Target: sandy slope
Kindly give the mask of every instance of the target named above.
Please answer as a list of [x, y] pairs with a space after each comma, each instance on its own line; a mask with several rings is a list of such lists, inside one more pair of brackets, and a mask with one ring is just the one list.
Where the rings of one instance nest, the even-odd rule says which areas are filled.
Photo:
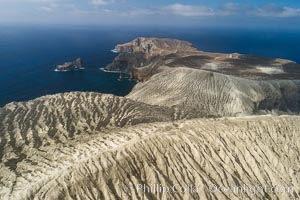
[[182, 67], [175, 68], [161, 67], [161, 72], [154, 75], [146, 82], [142, 82], [135, 86], [133, 90], [127, 97], [134, 100], [150, 104], [170, 107], [175, 106], [183, 108], [186, 110], [196, 110], [216, 116], [226, 116], [249, 115], [260, 112], [282, 111], [289, 112], [299, 112], [300, 108], [300, 100], [299, 96], [300, 86], [300, 81], [296, 80], [269, 80], [264, 81], [250, 80], [229, 75], [206, 71]]
[[76, 92], [46, 96], [28, 102], [18, 103], [12, 103], [0, 109], [0, 123], [1, 145], [0, 157], [1, 161], [10, 163], [10, 168], [15, 168], [13, 159], [22, 159], [22, 150], [32, 147], [38, 149], [42, 146], [47, 145], [55, 145], [73, 139], [82, 134], [93, 134], [105, 128], [114, 127], [122, 127], [126, 125], [133, 125], [141, 123], [159, 122], [166, 121], [171, 121], [175, 119], [173, 110], [168, 108], [153, 106], [137, 102], [121, 97], [96, 93], [87, 93]]
[[[10, 170], [1, 163], [0, 178], [1, 176], [0, 199], [20, 199], [277, 199], [294, 199], [300, 197], [300, 178], [299, 173], [300, 153], [300, 117], [283, 116], [279, 117], [269, 116], [255, 117], [236, 118], [213, 120], [188, 120], [169, 123], [151, 123], [121, 128], [106, 129], [102, 131], [97, 131], [92, 135], [84, 133], [74, 139], [65, 140], [60, 143], [41, 146], [38, 150], [31, 146], [22, 152], [27, 158], [19, 162], [15, 170]], [[225, 188], [243, 187], [263, 186], [268, 188], [275, 187], [283, 187], [287, 189], [283, 192], [250, 193], [251, 191], [238, 193], [225, 191]], [[148, 186], [155, 184], [160, 184], [165, 187], [175, 185], [175, 192], [166, 193], [146, 192], [141, 191], [139, 183]], [[191, 185], [199, 188], [193, 192], [180, 192], [180, 186], [188, 187]], [[223, 192], [218, 192], [213, 185], [217, 185]]]

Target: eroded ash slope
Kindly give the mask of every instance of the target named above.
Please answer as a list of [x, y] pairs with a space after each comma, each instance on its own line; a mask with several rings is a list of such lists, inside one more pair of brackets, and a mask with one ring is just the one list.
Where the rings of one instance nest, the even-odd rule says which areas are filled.
[[205, 70], [200, 70], [183, 67], [169, 68], [171, 67], [160, 67], [160, 72], [154, 75], [147, 81], [138, 83], [129, 94], [127, 98], [146, 103], [156, 105], [180, 108], [190, 112], [199, 111], [206, 113], [212, 116], [234, 116], [260, 114], [264, 114], [268, 113], [279, 114], [283, 112], [298, 114], [300, 110], [300, 80], [252, 80]]
[[[69, 139], [60, 144], [52, 144], [40, 147], [38, 151], [25, 151], [26, 159], [17, 162], [17, 169], [12, 170], [4, 167], [2, 162], [0, 171], [1, 181], [0, 199], [7, 199], [114, 199], [234, 199], [296, 199], [300, 197], [299, 154], [300, 118], [289, 116], [258, 116], [252, 117], [236, 118], [213, 120], [203, 120], [199, 119], [160, 123], [150, 123], [107, 130], [92, 135], [85, 133], [74, 139]], [[247, 190], [239, 192], [218, 192], [213, 185], [219, 188], [247, 187], [260, 186], [270, 188], [264, 192]], [[170, 188], [176, 185], [177, 192], [161, 193], [139, 189], [139, 184], [151, 187], [155, 184]], [[179, 192], [179, 185], [186, 188], [192, 185], [198, 188], [197, 192]], [[286, 191], [276, 192], [270, 191], [272, 187], [286, 188]]]

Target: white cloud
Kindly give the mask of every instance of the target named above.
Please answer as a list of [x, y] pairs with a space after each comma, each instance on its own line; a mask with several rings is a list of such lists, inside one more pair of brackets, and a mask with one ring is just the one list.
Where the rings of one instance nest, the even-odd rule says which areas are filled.
[[248, 5], [239, 4], [235, 3], [228, 3], [224, 5], [220, 8], [218, 10], [219, 13], [225, 15], [226, 15], [243, 14], [245, 14], [243, 15], [250, 13], [248, 12], [253, 10], [253, 7]]
[[91, 0], [91, 4], [95, 5], [96, 6], [101, 6], [106, 5], [109, 3], [105, 0]]
[[125, 12], [127, 13], [119, 12], [123, 15], [138, 16], [145, 15], [143, 16], [148, 15], [160, 14], [161, 13], [160, 10], [156, 9], [146, 9], [132, 8], [134, 9], [130, 9]]
[[281, 12], [280, 16], [285, 17], [293, 17], [300, 16], [300, 8], [296, 8], [284, 7], [283, 12]]
[[0, 3], [40, 3], [51, 2], [51, 0], [0, 0]]
[[198, 6], [184, 4], [180, 4], [176, 3], [178, 4], [173, 4], [165, 7], [163, 10], [168, 12], [169, 13], [182, 16], [189, 17], [193, 17], [214, 16], [221, 16], [242, 14], [243, 15], [247, 14], [249, 11], [253, 9], [252, 7], [245, 5], [233, 3], [228, 3], [220, 7], [216, 7], [214, 8], [205, 6], [197, 5]]
[[274, 4], [268, 4], [264, 6], [259, 8], [255, 11], [255, 15], [265, 17], [300, 17], [300, 8], [283, 7], [278, 6]]
[[166, 12], [173, 14], [187, 17], [216, 16], [226, 16], [224, 15], [231, 16], [235, 15], [246, 16], [271, 17], [283, 18], [284, 17], [300, 17], [300, 8], [282, 7], [275, 4], [268, 4], [261, 7], [254, 7], [249, 5], [232, 3], [227, 3], [221, 7], [215, 8], [205, 6], [180, 4], [176, 3], [178, 4], [173, 4], [165, 7], [163, 10]]
[[216, 14], [214, 9], [204, 6], [196, 6], [180, 4], [176, 3], [178, 4], [173, 4], [166, 7], [165, 6], [165, 10], [170, 12], [174, 14], [188, 17], [195, 16], [211, 16]]
[[36, 8], [36, 12], [37, 11], [44, 13], [52, 13], [57, 11], [66, 9], [66, 6], [63, 4], [52, 3], [49, 3], [42, 5]]
[[[85, 1], [89, 6], [83, 6], [74, 0], [0, 0], [0, 5], [6, 3], [31, 3], [31, 6], [20, 6], [12, 11], [8, 14], [7, 9], [1, 8], [0, 13], [2, 19], [4, 15], [16, 16], [20, 16], [20, 12], [25, 12], [24, 16], [32, 17], [33, 16], [41, 16], [43, 13], [43, 17], [55, 18], [55, 20], [66, 17], [79, 19], [90, 19], [92, 20], [105, 18], [102, 16], [110, 16], [115, 19], [134, 19], [143, 18], [147, 19], [152, 17], [155, 19], [160, 19], [165, 20], [173, 17], [179, 19], [192, 18], [190, 19], [205, 17], [214, 17], [219, 18], [228, 16], [232, 16], [244, 18], [258, 17], [263, 18], [277, 18], [300, 17], [300, 8], [295, 8], [280, 6], [273, 4], [268, 4], [263, 6], [257, 7], [244, 4], [230, 3], [224, 4], [218, 7], [210, 7], [202, 5], [194, 5], [177, 3], [159, 7], [143, 7], [145, 8], [125, 6], [129, 3], [128, 2], [119, 4], [119, 2], [126, 0], [91, 0]], [[117, 4], [117, 1], [119, 6], [115, 7], [109, 5]]]
[[37, 8], [38, 11], [47, 12], [52, 12], [55, 10], [51, 7], [47, 6], [42, 6]]
[[186, 17], [207, 17], [214, 16], [218, 17], [223, 16], [258, 17], [274, 17], [278, 18], [291, 17], [300, 17], [300, 8], [281, 7], [272, 4], [268, 4], [264, 6], [258, 7], [243, 4], [229, 3], [223, 5], [219, 7], [210, 7], [198, 5], [181, 4], [177, 3], [162, 7], [136, 8], [126, 8], [126, 10], [120, 8], [116, 9], [112, 8], [109, 9], [105, 6], [115, 1], [113, 0], [90, 0], [90, 3], [96, 6], [104, 6], [103, 8], [95, 10], [89, 10], [69, 9], [70, 13], [78, 15], [84, 15], [88, 16], [97, 15], [101, 15], [105, 13], [109, 13], [115, 16], [119, 16], [123, 17], [130, 16], [163, 16], [174, 15]]

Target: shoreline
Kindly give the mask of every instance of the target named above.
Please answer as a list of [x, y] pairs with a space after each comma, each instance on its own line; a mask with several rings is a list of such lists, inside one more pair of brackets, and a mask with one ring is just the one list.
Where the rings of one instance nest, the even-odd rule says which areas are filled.
[[99, 68], [99, 70], [100, 70], [107, 73], [120, 73], [120, 71], [111, 71], [107, 70], [104, 68]]
[[68, 72], [72, 71], [85, 70], [85, 68], [81, 67], [83, 68], [80, 68], [72, 70], [62, 70], [56, 69], [53, 71], [58, 72]]
[[[120, 71], [111, 71], [107, 70], [104, 68], [99, 68], [99, 70], [100, 70], [107, 73], [118, 73], [119, 75]], [[130, 75], [130, 73], [122, 72], [123, 74]]]
[[[113, 71], [105, 70], [105, 68], [99, 68], [99, 70], [104, 72], [107, 73], [116, 73], [114, 74], [119, 73], [121, 72], [118, 71]], [[136, 81], [134, 82], [139, 83], [139, 81], [135, 79], [130, 79], [129, 77], [125, 79], [128, 81]], [[122, 73], [126, 75], [130, 75], [131, 74], [127, 73], [122, 72]], [[118, 81], [120, 81], [120, 82], [124, 80], [120, 80], [118, 78]]]
[[115, 49], [111, 49], [113, 50], [109, 50], [113, 53], [117, 53], [115, 54], [121, 53]]

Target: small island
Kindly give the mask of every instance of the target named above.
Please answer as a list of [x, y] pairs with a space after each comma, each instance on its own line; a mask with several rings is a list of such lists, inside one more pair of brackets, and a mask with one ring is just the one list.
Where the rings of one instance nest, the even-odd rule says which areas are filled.
[[81, 58], [77, 58], [75, 61], [71, 62], [67, 62], [61, 65], [57, 65], [55, 71], [62, 72], [77, 70], [81, 70], [84, 69], [82, 60]]

